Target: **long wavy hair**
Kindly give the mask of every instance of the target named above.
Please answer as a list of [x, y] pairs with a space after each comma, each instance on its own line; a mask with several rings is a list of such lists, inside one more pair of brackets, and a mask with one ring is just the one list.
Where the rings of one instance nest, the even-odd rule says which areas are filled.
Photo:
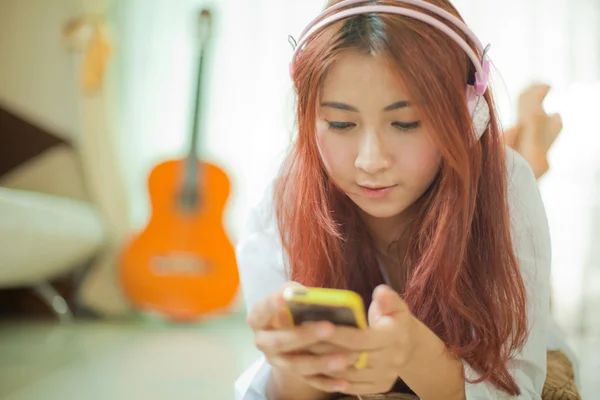
[[[316, 116], [320, 86], [328, 71], [344, 51], [350, 50], [372, 55], [383, 54], [397, 67], [398, 75], [415, 102], [422, 105], [423, 121], [442, 157], [439, 173], [432, 185], [418, 202], [418, 209], [409, 230], [407, 251], [398, 262], [406, 279], [401, 284], [401, 292], [412, 313], [442, 339], [452, 353], [466, 361], [494, 385], [512, 395], [519, 395], [519, 389], [507, 368], [508, 361], [522, 348], [527, 336], [526, 297], [524, 285], [511, 241], [508, 207], [505, 156], [493, 99], [490, 90], [484, 95], [491, 109], [491, 124], [480, 140], [475, 142], [472, 135], [472, 125], [465, 99], [466, 84], [474, 82], [474, 69], [469, 58], [455, 42], [437, 29], [417, 20], [389, 14], [370, 14], [351, 17], [328, 26], [314, 36], [296, 60], [293, 77], [297, 98], [296, 106], [298, 131], [275, 187], [276, 213], [283, 246], [289, 260], [292, 279], [309, 286], [356, 290], [370, 305], [372, 289], [384, 280], [378, 267], [374, 241], [353, 203], [330, 181], [319, 153], [316, 137]], [[460, 18], [459, 14], [448, 0], [427, 0]], [[394, 1], [377, 1], [392, 6]], [[454, 29], [462, 37], [469, 41], [461, 31]], [[328, 8], [340, 0], [328, 2]]]

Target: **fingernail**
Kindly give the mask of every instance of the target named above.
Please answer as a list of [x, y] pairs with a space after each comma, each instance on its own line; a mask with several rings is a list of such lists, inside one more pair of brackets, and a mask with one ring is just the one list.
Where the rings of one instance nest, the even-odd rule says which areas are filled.
[[317, 329], [317, 336], [320, 338], [325, 338], [329, 337], [332, 331], [332, 330], [331, 326], [327, 325], [322, 325], [324, 326], [319, 326]]
[[333, 386], [333, 390], [337, 392], [343, 391], [346, 387], [345, 385], [341, 384], [337, 384]]
[[385, 290], [389, 287], [385, 284], [381, 284], [376, 287], [375, 291], [380, 291]]
[[345, 365], [343, 361], [339, 359], [334, 359], [336, 360], [331, 360], [328, 364], [328, 368], [332, 371], [338, 371], [344, 369]]

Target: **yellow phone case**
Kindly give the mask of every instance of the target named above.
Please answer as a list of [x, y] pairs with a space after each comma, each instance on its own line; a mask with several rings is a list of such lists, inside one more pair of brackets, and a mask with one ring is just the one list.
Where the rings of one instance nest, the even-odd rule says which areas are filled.
[[[322, 288], [302, 287], [290, 287], [285, 289], [283, 296], [287, 306], [286, 308], [291, 320], [293, 320], [292, 313], [289, 307], [294, 303], [308, 305], [312, 304], [320, 307], [344, 308], [348, 309], [352, 312], [358, 328], [366, 328], [367, 324], [366, 315], [362, 298], [355, 292], [346, 290]], [[365, 367], [367, 363], [367, 353], [361, 353], [357, 362], [354, 366], [357, 370]]]

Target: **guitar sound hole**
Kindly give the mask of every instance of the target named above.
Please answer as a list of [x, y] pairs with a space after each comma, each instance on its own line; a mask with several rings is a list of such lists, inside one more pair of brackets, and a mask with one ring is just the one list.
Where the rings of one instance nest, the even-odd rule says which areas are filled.
[[193, 254], [182, 253], [172, 253], [167, 255], [154, 257], [152, 269], [155, 274], [159, 276], [171, 276], [175, 275], [184, 276], [194, 276], [201, 277], [206, 275], [210, 270], [208, 263], [205, 259], [202, 259]]
[[193, 188], [183, 188], [179, 196], [179, 202], [180, 208], [186, 211], [192, 211], [196, 209], [198, 205], [199, 201], [199, 196], [197, 191]]

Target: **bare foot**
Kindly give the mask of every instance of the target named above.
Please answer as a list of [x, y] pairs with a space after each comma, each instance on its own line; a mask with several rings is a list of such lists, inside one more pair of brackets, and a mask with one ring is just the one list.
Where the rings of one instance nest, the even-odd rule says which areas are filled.
[[534, 84], [529, 87], [519, 95], [518, 120], [517, 126], [512, 129], [505, 132], [504, 137], [505, 144], [514, 149], [526, 159], [530, 165], [537, 179], [538, 179], [550, 169], [547, 161], [547, 153], [562, 129], [562, 120], [559, 114], [548, 115], [544, 110], [542, 104], [544, 99], [550, 90], [550, 86], [543, 84]]

